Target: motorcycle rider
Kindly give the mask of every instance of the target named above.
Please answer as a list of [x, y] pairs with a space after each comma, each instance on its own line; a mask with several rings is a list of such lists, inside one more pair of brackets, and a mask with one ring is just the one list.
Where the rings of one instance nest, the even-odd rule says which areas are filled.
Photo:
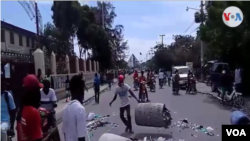
[[10, 128], [10, 131], [12, 131], [12, 135], [14, 135], [14, 125], [16, 113], [16, 108], [12, 94], [8, 90], [8, 88], [7, 88], [9, 84], [7, 83], [2, 79], [1, 86], [1, 141], [7, 141], [7, 132]]
[[[221, 81], [221, 88], [222, 92], [221, 99], [222, 97], [222, 102], [224, 105], [224, 100], [226, 92], [230, 92], [229, 93], [231, 92], [232, 84], [232, 79], [228, 73], [228, 71], [227, 73], [224, 69], [222, 72]], [[217, 95], [220, 96], [220, 95], [221, 94]]]
[[164, 75], [163, 69], [162, 71], [161, 69], [158, 75], [159, 81], [159, 86], [164, 85], [160, 83], [163, 83]]
[[53, 114], [49, 114], [51, 115], [49, 122], [50, 120], [53, 127], [54, 126], [55, 128], [56, 124], [55, 111], [55, 107], [57, 107], [56, 100], [57, 102], [57, 99], [54, 89], [50, 88], [50, 81], [46, 79], [42, 81], [44, 86], [41, 90], [40, 88], [40, 94], [41, 96], [40, 105], [41, 103], [40, 107], [44, 108], [52, 113]]
[[[144, 75], [144, 71], [141, 71], [141, 76], [139, 78], [139, 98], [141, 101], [142, 95], [142, 85], [143, 87], [142, 83], [143, 81], [146, 82], [146, 77]], [[149, 102], [148, 94], [147, 89], [145, 89], [147, 101]]]
[[[194, 78], [194, 75], [192, 71], [190, 70], [189, 69], [187, 76], [188, 74], [188, 80], [187, 85], [186, 92], [188, 92], [192, 89], [190, 87], [191, 85], [190, 81], [191, 83], [191, 78]], [[194, 91], [196, 92], [197, 91], [196, 88], [196, 84], [194, 80], [195, 85], [194, 83]]]
[[178, 71], [178, 69], [176, 69], [172, 77], [172, 91], [175, 92], [175, 89], [179, 87], [179, 83], [180, 77]]
[[170, 86], [171, 80], [171, 72], [169, 70], [167, 73], [168, 86]]
[[137, 78], [138, 80], [138, 76], [139, 76], [137, 71], [136, 69], [133, 76], [134, 82], [134, 88], [136, 88], [136, 85], [139, 85], [135, 83], [137, 83], [136, 80]]

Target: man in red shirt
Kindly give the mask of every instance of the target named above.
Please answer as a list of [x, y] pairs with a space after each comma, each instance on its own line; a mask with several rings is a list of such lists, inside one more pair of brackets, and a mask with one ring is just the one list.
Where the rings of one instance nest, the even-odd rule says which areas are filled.
[[42, 123], [41, 119], [40, 114], [37, 109], [40, 105], [40, 89], [43, 85], [40, 83], [35, 75], [28, 75], [24, 78], [23, 82], [24, 90], [24, 96], [23, 94], [21, 105], [17, 115], [17, 127], [16, 125], [17, 135], [18, 141], [41, 141], [43, 137], [42, 128]]
[[[144, 71], [141, 71], [141, 76], [139, 78], [139, 85], [140, 83], [139, 92], [139, 99], [142, 100], [141, 98], [142, 90], [142, 83], [143, 81], [146, 82], [146, 77], [144, 75]], [[147, 101], [149, 102], [148, 93], [146, 88], [145, 87]], [[145, 84], [144, 83], [144, 85], [145, 85]]]

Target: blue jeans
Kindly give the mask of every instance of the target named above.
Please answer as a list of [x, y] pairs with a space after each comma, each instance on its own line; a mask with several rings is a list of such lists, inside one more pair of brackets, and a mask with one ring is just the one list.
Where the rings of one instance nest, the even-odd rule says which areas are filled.
[[9, 130], [10, 126], [9, 122], [1, 122], [1, 141], [7, 141], [7, 137], [8, 139], [7, 134], [7, 130]]

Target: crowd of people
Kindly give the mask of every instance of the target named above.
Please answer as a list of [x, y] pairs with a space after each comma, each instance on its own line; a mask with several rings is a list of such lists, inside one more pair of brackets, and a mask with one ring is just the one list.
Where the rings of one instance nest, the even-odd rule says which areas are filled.
[[[29, 74], [23, 80], [23, 85], [24, 93], [21, 99], [21, 104], [19, 108], [16, 107], [12, 94], [8, 87], [7, 83], [1, 81], [1, 141], [7, 141], [7, 134], [14, 134], [14, 125], [16, 121], [17, 137], [18, 141], [48, 141], [53, 135], [58, 134], [58, 130], [56, 126], [55, 114], [51, 117], [53, 124], [49, 134], [43, 135], [41, 114], [38, 109], [42, 107], [54, 112], [57, 105], [57, 100], [55, 91], [51, 88], [50, 79], [47, 79], [40, 81], [37, 76]], [[88, 136], [86, 126], [86, 110], [83, 105], [84, 95], [84, 91], [87, 89], [83, 78], [83, 73], [72, 77], [70, 80], [68, 75], [65, 84], [65, 89], [67, 92], [67, 98], [71, 98], [63, 111], [62, 120], [62, 132], [66, 141], [85, 141]], [[131, 118], [131, 111], [129, 94], [138, 102], [140, 102], [141, 95], [141, 91], [139, 91], [139, 98], [136, 97], [129, 85], [124, 82], [125, 78], [125, 73], [121, 71], [118, 71], [118, 84], [115, 89], [113, 100], [109, 103], [110, 107], [114, 101], [119, 97], [121, 102], [120, 111], [120, 118], [126, 127], [125, 131], [127, 132], [133, 133]], [[233, 112], [230, 118], [232, 124], [249, 124], [249, 118], [245, 115], [238, 111], [239, 112]], [[100, 75], [96, 72], [93, 85], [96, 97], [95, 99], [96, 103], [99, 103], [100, 89], [101, 82]], [[140, 76], [136, 70], [133, 77], [139, 79], [139, 82], [147, 81], [149, 78], [154, 76], [153, 71], [149, 71], [146, 78], [143, 70]], [[124, 114], [125, 110], [127, 114], [127, 118], [125, 118]], [[147, 100], [149, 101], [147, 91], [146, 93]]]

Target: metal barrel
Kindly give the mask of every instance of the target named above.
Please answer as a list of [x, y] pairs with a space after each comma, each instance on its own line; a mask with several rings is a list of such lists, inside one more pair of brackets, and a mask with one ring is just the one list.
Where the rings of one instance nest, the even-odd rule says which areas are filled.
[[105, 133], [97, 140], [100, 141], [131, 141], [131, 139], [127, 138], [117, 135], [109, 133]]
[[161, 103], [140, 103], [135, 109], [135, 123], [139, 126], [156, 127], [163, 127], [167, 128], [171, 123], [172, 120], [170, 112], [166, 109], [165, 104]]

